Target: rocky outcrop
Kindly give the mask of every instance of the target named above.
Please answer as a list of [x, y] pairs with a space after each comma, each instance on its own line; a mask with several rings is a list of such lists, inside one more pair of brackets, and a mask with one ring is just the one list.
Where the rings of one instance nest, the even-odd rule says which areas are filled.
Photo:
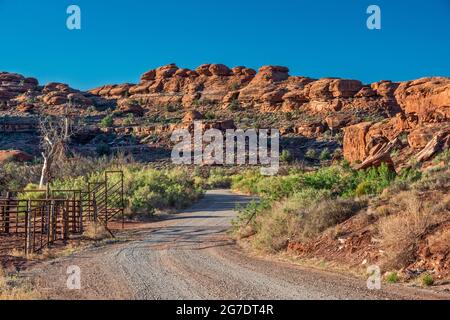
[[18, 150], [0, 150], [0, 164], [1, 164], [8, 161], [27, 162], [33, 160], [32, 156], [22, 151]]
[[123, 99], [119, 101], [118, 102], [118, 111], [123, 114], [131, 114], [137, 117], [142, 117], [144, 114], [144, 109], [135, 101], [127, 99]]
[[94, 94], [73, 89], [66, 84], [54, 82], [49, 83], [44, 86], [39, 86], [38, 80], [31, 78], [27, 78], [21, 75], [13, 73], [0, 72], [0, 110], [6, 111], [9, 110], [16, 110], [21, 113], [32, 113], [45, 110], [49, 107], [50, 111], [58, 111], [61, 106], [69, 104], [75, 107], [83, 109], [102, 103], [102, 99]]
[[[58, 114], [66, 104], [71, 104], [83, 110], [90, 106], [117, 107], [115, 111], [125, 114], [132, 114], [139, 117], [163, 107], [179, 110], [184, 108], [188, 111], [195, 110], [198, 106], [214, 109], [218, 112], [235, 112], [250, 110], [257, 113], [278, 113], [283, 112], [301, 114], [297, 121], [287, 124], [284, 132], [317, 139], [328, 130], [334, 135], [344, 129], [343, 146], [344, 157], [351, 162], [366, 160], [373, 149], [403, 135], [407, 137], [406, 142], [402, 139], [404, 146], [416, 150], [424, 148], [439, 129], [450, 123], [450, 78], [440, 77], [425, 78], [399, 83], [385, 80], [366, 85], [357, 80], [330, 78], [316, 79], [290, 75], [288, 68], [281, 66], [263, 66], [258, 71], [242, 66], [230, 68], [222, 64], [202, 64], [194, 70], [178, 67], [175, 63], [144, 72], [138, 84], [110, 84], [85, 92], [79, 91], [61, 83], [50, 83], [40, 87], [38, 80], [11, 73], [0, 73], [0, 111], [12, 108], [22, 113], [51, 112]], [[183, 122], [189, 122], [198, 116], [188, 113]]]
[[221, 64], [204, 64], [193, 70], [180, 68], [173, 63], [147, 72], [142, 75], [140, 83], [133, 85], [129, 84], [109, 85], [91, 90], [90, 93], [109, 99], [116, 99], [129, 98], [141, 101], [144, 108], [172, 104], [181, 105], [186, 108], [192, 107], [199, 101], [226, 109], [231, 105], [237, 103], [244, 108], [255, 108], [263, 112], [279, 112], [306, 111], [311, 113], [327, 116], [330, 112], [359, 110], [392, 116], [401, 111], [394, 94], [398, 84], [386, 81], [364, 86], [360, 81], [332, 78], [326, 78], [318, 80], [306, 77], [290, 76], [288, 68], [280, 66], [263, 66], [257, 71], [241, 66], [230, 68]]
[[396, 99], [405, 114], [417, 116], [419, 123], [448, 121], [450, 118], [450, 78], [436, 77], [434, 78], [425, 78], [401, 83], [395, 92]]

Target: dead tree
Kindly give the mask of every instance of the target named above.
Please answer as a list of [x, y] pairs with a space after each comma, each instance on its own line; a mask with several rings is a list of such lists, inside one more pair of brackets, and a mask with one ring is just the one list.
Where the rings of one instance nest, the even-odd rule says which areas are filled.
[[42, 117], [39, 122], [39, 128], [41, 136], [41, 154], [43, 158], [43, 163], [39, 185], [41, 189], [46, 185], [47, 187], [47, 196], [49, 191], [49, 184], [51, 181], [53, 174], [53, 168], [56, 161], [61, 161], [67, 153], [71, 136], [75, 133], [77, 126], [74, 119], [69, 112], [69, 105], [66, 105], [62, 116], [50, 116]]

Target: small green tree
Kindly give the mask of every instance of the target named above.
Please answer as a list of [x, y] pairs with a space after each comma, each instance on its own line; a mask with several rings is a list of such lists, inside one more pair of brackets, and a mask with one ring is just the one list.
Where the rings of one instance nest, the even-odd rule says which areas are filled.
[[107, 115], [101, 120], [100, 125], [100, 126], [104, 128], [108, 128], [112, 127], [114, 123], [114, 119], [112, 115]]

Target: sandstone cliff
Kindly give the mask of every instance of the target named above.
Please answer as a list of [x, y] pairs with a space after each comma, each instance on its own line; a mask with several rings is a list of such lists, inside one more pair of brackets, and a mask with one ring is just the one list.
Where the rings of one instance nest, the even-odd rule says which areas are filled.
[[268, 117], [272, 114], [297, 114], [293, 121], [281, 127], [281, 133], [316, 138], [327, 132], [336, 135], [343, 133], [343, 155], [349, 162], [362, 162], [379, 150], [380, 146], [398, 138], [403, 141], [398, 147], [421, 151], [438, 134], [444, 135], [444, 144], [448, 144], [450, 109], [450, 78], [436, 77], [398, 83], [387, 80], [365, 85], [361, 81], [331, 78], [317, 79], [289, 75], [289, 69], [281, 66], [264, 66], [257, 71], [242, 66], [231, 68], [221, 64], [204, 64], [193, 70], [179, 68], [174, 63], [143, 73], [139, 84], [110, 84], [85, 92], [73, 89], [66, 84], [52, 83], [42, 86], [34, 79], [11, 73], [0, 73], [0, 111], [24, 113], [44, 113], [59, 114], [68, 103], [78, 108], [81, 115], [89, 108], [104, 109], [110, 108], [124, 114], [134, 114], [137, 118], [160, 112], [162, 106], [175, 106], [185, 112], [196, 110], [199, 106], [218, 113], [222, 112], [233, 118], [244, 112]]

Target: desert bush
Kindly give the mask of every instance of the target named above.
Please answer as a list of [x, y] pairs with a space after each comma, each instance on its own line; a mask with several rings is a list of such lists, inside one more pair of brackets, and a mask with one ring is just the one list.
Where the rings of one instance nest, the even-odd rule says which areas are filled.
[[433, 161], [437, 164], [441, 162], [443, 162], [445, 166], [448, 166], [450, 162], [450, 149], [445, 149], [436, 156]]
[[208, 189], [221, 188], [229, 188], [231, 185], [232, 178], [231, 177], [226, 171], [220, 168], [216, 168], [211, 170], [207, 178], [204, 182], [205, 187], [210, 188]]
[[291, 238], [296, 234], [299, 217], [293, 213], [283, 211], [283, 204], [277, 203], [271, 208], [269, 212], [260, 214], [258, 217], [258, 226], [257, 233], [254, 240], [255, 245], [260, 249], [271, 252], [276, 252], [286, 248]]
[[234, 175], [232, 178], [232, 190], [237, 191], [248, 194], [257, 194], [256, 184], [262, 179], [262, 176], [259, 171], [253, 170], [249, 170], [243, 172], [239, 174]]
[[[124, 173], [124, 196], [127, 208], [126, 212], [130, 215], [142, 215], [153, 214], [156, 209], [164, 210], [173, 208], [177, 209], [184, 208], [201, 197], [203, 193], [202, 187], [196, 184], [193, 177], [188, 171], [183, 169], [161, 170], [146, 168], [138, 164], [130, 163], [132, 164], [111, 164], [103, 170], [99, 171], [89, 172], [82, 176], [59, 179], [52, 182], [51, 188], [60, 190], [69, 189], [73, 189], [86, 190], [88, 182], [100, 182], [104, 180], [104, 170], [122, 170]], [[119, 176], [110, 176], [110, 183], [114, 184], [118, 182]]]
[[176, 111], [180, 110], [180, 106], [170, 104], [166, 106], [166, 111], [170, 113], [176, 112]]
[[193, 177], [185, 170], [180, 169], [166, 170], [161, 170], [142, 168], [124, 168], [124, 178], [125, 198], [127, 202], [130, 214], [152, 214], [155, 209], [163, 210], [172, 208], [179, 209], [183, 208], [202, 197], [203, 191], [200, 186], [196, 185]]
[[386, 277], [386, 281], [389, 283], [397, 283], [399, 280], [398, 274], [395, 272], [391, 272], [389, 273], [388, 273]]
[[286, 163], [291, 163], [293, 161], [293, 157], [290, 151], [288, 150], [283, 150], [280, 155], [280, 161]]
[[425, 172], [421, 179], [415, 182], [412, 186], [413, 189], [421, 191], [434, 190], [441, 190], [450, 187], [450, 171], [446, 168], [442, 167], [437, 169], [436, 171], [429, 171]]
[[99, 125], [104, 128], [108, 128], [112, 127], [114, 123], [114, 119], [113, 115], [107, 115], [100, 121]]
[[418, 239], [427, 229], [430, 226], [438, 221], [438, 217], [431, 211], [429, 207], [425, 207], [423, 203], [420, 199], [417, 194], [411, 191], [405, 191], [398, 196], [401, 213], [385, 217], [379, 221], [379, 230], [383, 241], [383, 245], [386, 250], [385, 265], [391, 268], [401, 268], [412, 262]]
[[314, 149], [308, 149], [306, 153], [305, 152], [305, 157], [311, 159], [317, 159], [318, 155], [317, 156], [317, 151]]
[[434, 279], [432, 275], [428, 273], [425, 273], [420, 277], [420, 281], [422, 285], [426, 287], [431, 286], [434, 284]]
[[92, 223], [88, 224], [84, 231], [83, 236], [91, 240], [96, 240], [96, 241], [105, 239], [110, 238], [111, 238], [111, 234], [107, 231], [104, 225], [97, 223]]
[[334, 166], [324, 167], [312, 172], [292, 172], [284, 176], [266, 177], [261, 175], [256, 171], [247, 171], [233, 177], [232, 188], [250, 194], [257, 194], [263, 197], [269, 197], [273, 200], [278, 200], [294, 193], [303, 188], [312, 188], [318, 190], [330, 190], [334, 196], [350, 197], [368, 195], [375, 195], [379, 194], [393, 182], [395, 181], [396, 175], [387, 166], [383, 165], [377, 168], [372, 168], [367, 170], [357, 171], [341, 166]]
[[106, 156], [111, 154], [111, 149], [109, 145], [110, 144], [104, 143], [98, 143], [96, 147], [96, 152], [99, 157], [107, 155]]
[[254, 244], [260, 249], [274, 252], [285, 249], [290, 240], [297, 241], [306, 241], [326, 230], [348, 219], [357, 213], [365, 204], [365, 203], [348, 199], [333, 199], [328, 191], [325, 190], [319, 191], [309, 188], [301, 191], [286, 199], [270, 204], [266, 202], [257, 206], [254, 203], [249, 209], [242, 211], [238, 221], [235, 221], [235, 225], [239, 225], [239, 221], [247, 221], [250, 214], [256, 215], [255, 221], [251, 225], [254, 235]]
[[133, 125], [136, 121], [135, 116], [131, 113], [129, 113], [125, 118], [123, 121], [123, 124], [127, 126]]
[[205, 118], [205, 119], [209, 120], [213, 120], [216, 119], [216, 114], [212, 111], [207, 111], [204, 116]]
[[381, 166], [372, 168], [365, 170], [354, 172], [348, 184], [344, 193], [345, 195], [350, 196], [377, 195], [380, 194], [395, 181], [396, 177], [396, 173], [391, 170], [387, 165], [383, 164]]
[[326, 148], [322, 150], [319, 156], [319, 159], [322, 160], [329, 160], [331, 157], [331, 153], [329, 149], [327, 148]]
[[366, 202], [349, 199], [344, 199], [340, 198], [334, 199], [331, 198], [318, 201], [312, 205], [300, 211], [300, 218], [299, 232], [298, 236], [300, 241], [306, 241], [318, 235], [329, 228], [337, 225], [347, 220], [353, 216], [359, 211], [366, 206]]
[[0, 300], [32, 300], [39, 299], [40, 295], [34, 290], [32, 284], [15, 274], [7, 274], [4, 270], [0, 268]]
[[229, 105], [228, 109], [231, 111], [240, 111], [241, 109], [241, 107], [239, 101], [237, 99], [233, 99]]

